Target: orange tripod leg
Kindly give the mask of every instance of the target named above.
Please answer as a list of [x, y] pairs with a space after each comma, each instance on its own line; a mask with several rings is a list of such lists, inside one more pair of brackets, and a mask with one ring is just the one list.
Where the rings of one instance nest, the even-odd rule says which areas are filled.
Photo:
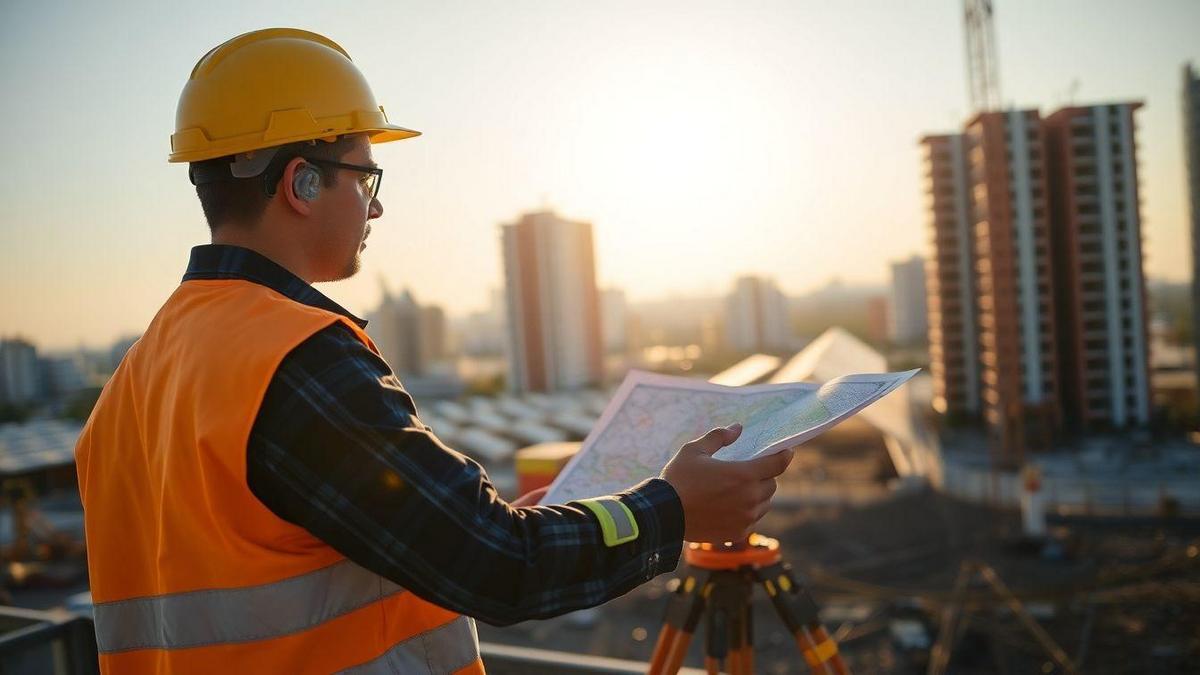
[[709, 673], [717, 673], [727, 664], [731, 675], [753, 675], [754, 665], [752, 619], [752, 586], [756, 582], [766, 591], [777, 613], [793, 636], [810, 670], [817, 675], [849, 675], [849, 670], [832, 639], [818, 618], [818, 607], [807, 590], [798, 583], [789, 566], [780, 559], [778, 541], [754, 534], [744, 542], [722, 545], [690, 543], [687, 547], [685, 572], [669, 603], [664, 628], [651, 659], [649, 675], [677, 675], [701, 617], [706, 620], [705, 667]]
[[812, 634], [817, 643], [818, 647], [825, 650], [829, 655], [826, 660], [830, 667], [832, 672], [838, 675], [849, 675], [849, 670], [844, 661], [837, 647], [836, 643], [828, 633], [826, 629], [820, 624], [815, 624], [812, 628]]
[[742, 666], [745, 675], [753, 675], [754, 669], [754, 652], [752, 622], [752, 605], [746, 604], [743, 622], [743, 635]]
[[652, 675], [675, 675], [681, 668], [689, 646], [706, 604], [704, 592], [707, 586], [709, 575], [708, 571], [685, 568], [679, 579], [679, 584], [669, 599], [662, 630], [653, 652], [648, 673]]
[[664, 625], [661, 631], [651, 658], [651, 663], [648, 671], [648, 675], [667, 675], [664, 669], [667, 659], [669, 653], [679, 631], [669, 625]]
[[[705, 660], [706, 669], [711, 673], [720, 673], [721, 669], [732, 656], [730, 649], [729, 636], [730, 619], [727, 606], [718, 605], [714, 602], [707, 607], [706, 619]], [[714, 593], [721, 588], [718, 586]]]
[[731, 675], [751, 675], [752, 669], [749, 659], [752, 652], [749, 630], [749, 620], [751, 609], [749, 598], [746, 598], [746, 602], [737, 607], [733, 608], [729, 626], [729, 641], [730, 645], [729, 662], [729, 668]]
[[795, 635], [797, 643], [804, 657], [812, 672], [824, 675], [849, 675], [849, 671], [837, 649], [836, 643], [832, 640], [825, 629], [819, 624], [811, 624], [801, 628]]
[[680, 632], [676, 637], [668, 653], [665, 672], [669, 675], [675, 675], [681, 668], [692, 638], [692, 634]]

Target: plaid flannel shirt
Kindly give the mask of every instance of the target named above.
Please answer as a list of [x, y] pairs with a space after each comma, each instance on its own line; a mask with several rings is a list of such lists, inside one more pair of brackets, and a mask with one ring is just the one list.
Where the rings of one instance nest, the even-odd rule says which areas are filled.
[[[588, 509], [573, 504], [514, 508], [499, 497], [482, 466], [444, 444], [418, 418], [414, 402], [383, 359], [371, 351], [340, 322], [317, 332], [286, 356], [269, 384], [252, 429], [247, 448], [247, 480], [252, 493], [276, 515], [309, 531], [348, 558], [435, 604], [498, 625], [557, 615], [614, 598], [677, 566], [682, 544], [683, 513], [677, 494], [667, 482], [654, 477], [615, 496], [633, 512], [640, 533], [635, 541], [606, 547], [597, 517]], [[233, 246], [195, 246], [185, 279], [246, 279], [266, 286], [293, 300], [335, 312], [363, 326], [367, 324], [293, 274], [256, 252]]]

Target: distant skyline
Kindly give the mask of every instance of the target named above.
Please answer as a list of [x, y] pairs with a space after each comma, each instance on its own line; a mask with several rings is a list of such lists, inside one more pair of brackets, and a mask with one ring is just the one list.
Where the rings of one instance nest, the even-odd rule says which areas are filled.
[[[835, 4], [793, 1], [593, 3], [572, 0], [487, 4], [460, 1], [381, 3], [365, 14], [307, 0], [278, 3], [75, 3], [10, 0], [0, 7], [0, 142], [9, 151], [0, 178], [0, 335], [23, 334], [43, 348], [100, 345], [142, 329], [180, 279], [191, 245], [208, 242], [208, 232], [183, 166], [166, 164], [177, 96], [197, 59], [217, 43], [248, 30], [281, 24], [322, 32], [343, 45], [366, 75], [393, 122], [423, 131], [424, 137], [374, 148], [385, 175], [381, 195], [386, 213], [374, 226], [359, 276], [319, 288], [361, 316], [380, 301], [380, 276], [455, 315], [486, 306], [490, 290], [502, 285], [499, 226], [547, 204], [565, 218], [593, 223], [599, 285], [623, 288], [632, 302], [673, 293], [725, 294], [740, 274], [771, 275], [788, 294], [800, 294], [838, 276], [850, 283], [885, 284], [891, 261], [926, 253], [919, 136], [960, 129], [968, 113], [960, 1]], [[1184, 280], [1190, 275], [1180, 82], [1184, 62], [1200, 63], [1200, 3], [1185, 0], [1146, 3], [995, 1], [1001, 86], [1006, 103], [1053, 112], [1077, 82], [1074, 103], [1144, 100], [1139, 122], [1146, 270], [1152, 279]]]

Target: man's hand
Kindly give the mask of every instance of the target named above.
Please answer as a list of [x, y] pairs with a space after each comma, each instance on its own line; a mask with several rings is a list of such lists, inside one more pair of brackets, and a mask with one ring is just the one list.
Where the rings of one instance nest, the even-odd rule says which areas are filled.
[[714, 459], [711, 455], [721, 448], [732, 443], [740, 436], [742, 425], [735, 424], [728, 427], [713, 429], [703, 436], [684, 445], [665, 467], [661, 475], [677, 492], [683, 505], [685, 524], [684, 539], [695, 542], [739, 541], [751, 533], [754, 525], [769, 510], [770, 500], [776, 489], [775, 478], [788, 467], [794, 452], [790, 449], [765, 457], [748, 461], [728, 462]]

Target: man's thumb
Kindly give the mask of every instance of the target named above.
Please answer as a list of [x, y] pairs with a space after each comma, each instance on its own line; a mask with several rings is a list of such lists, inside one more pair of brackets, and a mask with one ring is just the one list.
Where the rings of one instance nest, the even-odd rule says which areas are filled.
[[723, 447], [733, 443], [740, 435], [743, 426], [739, 423], [735, 423], [726, 427], [720, 427], [712, 429], [704, 435], [688, 444], [696, 451], [707, 455], [711, 455]]

